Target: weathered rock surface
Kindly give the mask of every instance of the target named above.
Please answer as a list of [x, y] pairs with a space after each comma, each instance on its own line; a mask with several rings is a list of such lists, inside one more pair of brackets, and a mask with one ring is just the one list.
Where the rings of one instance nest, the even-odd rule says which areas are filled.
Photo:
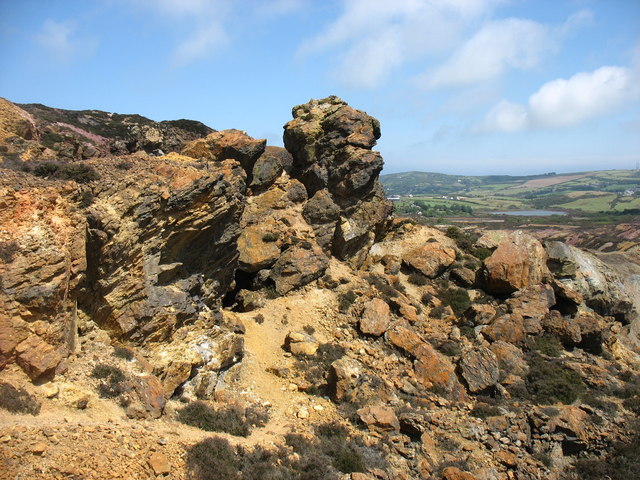
[[135, 163], [135, 173], [122, 178], [114, 176], [104, 163], [95, 163], [104, 179], [96, 190], [96, 198], [88, 211], [87, 270], [88, 287], [80, 302], [81, 307], [91, 313], [94, 320], [115, 335], [139, 341], [152, 335], [156, 339], [166, 338], [173, 330], [194, 317], [204, 308], [216, 308], [232, 281], [238, 257], [237, 240], [240, 233], [239, 222], [243, 207], [244, 175], [237, 162], [230, 160], [203, 171], [186, 164], [157, 160], [151, 163]]
[[499, 379], [499, 365], [498, 360], [494, 353], [489, 349], [485, 347], [478, 347], [473, 350], [463, 353], [460, 363], [461, 374], [467, 383], [471, 392], [478, 392], [496, 384]]
[[[539, 284], [548, 272], [546, 264], [547, 257], [542, 244], [534, 238], [521, 232], [511, 232], [511, 233], [503, 235], [497, 247], [490, 257], [484, 261], [483, 282], [484, 288], [491, 293], [501, 295], [509, 294], [524, 287]], [[487, 243], [481, 238], [478, 243], [482, 244]]]
[[362, 333], [377, 336], [384, 334], [388, 327], [391, 320], [391, 317], [389, 305], [382, 299], [374, 298], [365, 304], [359, 323], [360, 329]]
[[602, 315], [611, 315], [628, 324], [637, 315], [632, 300], [627, 293], [617, 274], [606, 264], [594, 255], [560, 242], [547, 242], [546, 249], [549, 257], [548, 264], [550, 269], [554, 274], [559, 282], [582, 295], [587, 306], [592, 308]]
[[315, 197], [318, 192], [323, 191], [306, 211], [306, 218], [311, 222], [324, 249], [341, 259], [356, 258], [357, 263], [362, 262], [361, 252], [369, 247], [383, 233], [388, 216], [391, 210], [378, 181], [383, 162], [379, 153], [371, 150], [380, 136], [379, 122], [363, 112], [353, 109], [337, 97], [329, 97], [321, 100], [312, 100], [308, 103], [294, 107], [292, 112], [294, 119], [285, 125], [284, 142], [294, 161], [290, 175], [304, 184], [310, 197]]
[[305, 285], [318, 278], [323, 275], [329, 264], [329, 260], [318, 246], [309, 245], [295, 246], [290, 248], [282, 254], [273, 266], [270, 275], [275, 284], [276, 291], [280, 294], [284, 294], [294, 289]]
[[284, 347], [290, 352], [295, 355], [314, 355], [319, 347], [318, 341], [310, 335], [303, 332], [299, 332], [289, 332], [286, 337]]
[[231, 129], [216, 132], [209, 134], [206, 138], [195, 140], [184, 147], [181, 153], [195, 159], [203, 159], [209, 161], [220, 162], [229, 159], [237, 160], [239, 162], [249, 178], [252, 176], [255, 163], [265, 150], [266, 140], [260, 140], [254, 139], [241, 130]]
[[440, 274], [456, 260], [456, 253], [455, 249], [442, 244], [438, 242], [431, 242], [421, 246], [417, 247], [407, 252], [403, 256], [403, 262], [407, 265], [430, 278], [434, 278]]

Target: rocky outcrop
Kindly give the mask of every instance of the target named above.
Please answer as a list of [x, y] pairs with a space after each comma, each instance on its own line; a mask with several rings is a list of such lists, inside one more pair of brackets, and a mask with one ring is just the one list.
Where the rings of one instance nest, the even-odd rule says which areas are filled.
[[379, 122], [365, 113], [352, 108], [339, 98], [333, 96], [320, 100], [312, 100], [306, 104], [295, 106], [292, 112], [294, 119], [285, 125], [284, 140], [285, 146], [293, 157], [292, 177], [301, 181], [305, 186], [311, 200], [304, 216], [313, 226], [324, 250], [343, 260], [354, 258], [361, 264], [363, 251], [382, 235], [391, 208], [378, 181], [383, 162], [379, 153], [371, 150], [380, 136]]
[[546, 253], [541, 243], [534, 238], [521, 232], [515, 232], [505, 233], [496, 239], [496, 234], [482, 238], [478, 241], [478, 245], [497, 245], [491, 256], [485, 260], [483, 274], [483, 286], [488, 292], [499, 295], [509, 294], [524, 287], [539, 284], [547, 274]]
[[586, 304], [602, 315], [610, 315], [628, 324], [637, 314], [634, 310], [633, 302], [625, 290], [624, 286], [616, 272], [605, 263], [594, 255], [563, 243], [554, 241], [546, 244], [549, 268], [559, 282], [582, 296]]
[[41, 380], [52, 376], [62, 361], [75, 347], [76, 309], [77, 289], [83, 278], [85, 269], [85, 222], [78, 208], [80, 191], [77, 185], [61, 182], [47, 182], [22, 174], [6, 172], [0, 190], [0, 366], [15, 360], [33, 380]]
[[130, 159], [134, 164], [127, 176], [116, 175], [101, 161], [94, 164], [104, 178], [96, 188], [96, 198], [88, 210], [87, 271], [88, 286], [79, 303], [98, 324], [112, 332], [115, 336], [138, 341], [150, 337], [157, 340], [165, 338], [185, 321], [192, 320], [204, 309], [215, 309], [233, 280], [238, 257], [237, 240], [240, 233], [239, 222], [243, 207], [244, 175], [237, 161], [229, 160], [202, 170], [183, 162], [178, 163], [169, 161], [141, 162]]

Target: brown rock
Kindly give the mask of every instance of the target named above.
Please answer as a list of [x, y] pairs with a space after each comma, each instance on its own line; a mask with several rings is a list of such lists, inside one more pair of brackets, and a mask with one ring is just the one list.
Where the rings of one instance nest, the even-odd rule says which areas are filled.
[[155, 475], [168, 475], [171, 471], [170, 463], [168, 458], [164, 454], [157, 452], [152, 453], [148, 459], [148, 464], [153, 470]]
[[496, 315], [496, 311], [494, 307], [490, 305], [486, 304], [473, 304], [466, 310], [464, 314], [466, 318], [473, 322], [474, 325], [488, 325], [495, 316]]
[[157, 377], [150, 375], [144, 376], [134, 376], [132, 379], [133, 388], [136, 394], [136, 399], [148, 417], [154, 418], [158, 418], [162, 415], [166, 401], [164, 387]]
[[434, 278], [440, 274], [456, 260], [456, 253], [455, 249], [444, 245], [438, 242], [430, 242], [422, 246], [412, 249], [403, 256], [402, 261], [408, 266], [430, 278]]
[[315, 244], [308, 244], [303, 246], [295, 246], [290, 248], [283, 253], [273, 266], [270, 276], [275, 283], [276, 290], [280, 295], [285, 294], [294, 289], [305, 285], [322, 276], [329, 265], [329, 261], [320, 248]]
[[280, 249], [277, 242], [264, 240], [270, 238], [269, 235], [274, 235], [262, 225], [252, 225], [244, 228], [238, 239], [237, 244], [239, 254], [238, 265], [241, 270], [252, 273], [268, 267], [274, 264], [280, 255]]
[[522, 378], [527, 373], [529, 368], [527, 363], [524, 358], [524, 354], [522, 350], [513, 344], [499, 340], [492, 343], [489, 347], [496, 357], [498, 361], [499, 367], [501, 373], [500, 375], [502, 379], [506, 378], [509, 375], [514, 375]]
[[366, 303], [359, 323], [362, 333], [377, 336], [383, 335], [389, 325], [391, 318], [389, 305], [383, 300], [378, 298], [374, 298]]
[[399, 423], [394, 411], [392, 408], [383, 406], [369, 406], [359, 409], [357, 412], [361, 420], [367, 425], [376, 427], [384, 431], [399, 431]]
[[289, 332], [285, 339], [285, 348], [293, 354], [296, 355], [305, 355], [309, 356], [315, 354], [319, 347], [319, 343], [310, 335], [303, 332]]
[[386, 333], [387, 340], [395, 346], [403, 350], [410, 355], [415, 356], [418, 348], [424, 344], [424, 341], [406, 321], [398, 321], [393, 323]]
[[44, 454], [47, 449], [47, 444], [43, 442], [38, 442], [31, 446], [30, 452], [36, 455], [40, 456]]
[[447, 395], [452, 399], [458, 401], [468, 399], [464, 388], [457, 379], [454, 366], [448, 358], [437, 351], [428, 343], [423, 343], [415, 352], [416, 359], [414, 363], [415, 377], [425, 388], [433, 388]]
[[497, 383], [499, 379], [499, 367], [498, 360], [494, 354], [490, 349], [481, 346], [463, 353], [460, 363], [461, 374], [466, 381], [471, 392], [477, 392], [482, 390]]
[[516, 312], [523, 316], [525, 332], [529, 334], [537, 334], [541, 333], [543, 320], [549, 313], [549, 308], [556, 304], [556, 300], [553, 288], [549, 285], [536, 285], [521, 290], [514, 293], [512, 297], [506, 301], [508, 307], [510, 312]]
[[54, 347], [46, 343], [36, 336], [32, 335], [15, 347], [16, 355], [16, 361], [32, 380], [49, 379], [54, 375], [56, 369], [62, 360], [62, 357]]
[[505, 235], [497, 248], [490, 257], [486, 259], [484, 264], [483, 281], [484, 287], [488, 292], [500, 295], [509, 294], [524, 287], [539, 284], [548, 272], [546, 265], [546, 253], [541, 243], [534, 238], [521, 232], [517, 231]]
[[256, 140], [246, 134], [246, 132], [234, 129], [230, 129], [211, 133], [203, 140], [196, 140], [187, 144], [180, 153], [197, 159], [202, 158], [214, 161], [222, 161], [228, 159], [238, 160], [247, 174], [251, 176], [254, 165], [259, 157], [265, 151], [266, 140]]
[[525, 330], [524, 319], [520, 313], [514, 313], [502, 315], [494, 319], [488, 327], [482, 330], [482, 334], [492, 341], [496, 341], [501, 340], [516, 345], [520, 344], [524, 341], [525, 335]]
[[350, 358], [344, 357], [332, 363], [329, 382], [331, 387], [333, 400], [337, 402], [341, 402], [352, 398], [357, 387], [360, 383], [363, 373], [362, 365], [357, 361]]
[[463, 471], [456, 467], [446, 467], [442, 473], [442, 480], [477, 480], [475, 476], [468, 472]]
[[582, 340], [580, 325], [572, 319], [564, 318], [560, 311], [552, 311], [544, 318], [542, 323], [545, 331], [553, 335], [557, 336], [561, 343], [567, 346], [574, 346], [580, 343]]

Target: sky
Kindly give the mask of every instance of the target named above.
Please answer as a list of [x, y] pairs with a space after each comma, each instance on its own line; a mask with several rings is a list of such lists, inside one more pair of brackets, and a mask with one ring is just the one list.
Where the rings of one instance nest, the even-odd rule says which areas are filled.
[[382, 137], [376, 146], [385, 160], [384, 172], [427, 171], [462, 175], [503, 174], [515, 175], [612, 169], [632, 169], [640, 159], [640, 0], [0, 0], [0, 96], [16, 103], [39, 103], [65, 109], [96, 109], [120, 113], [137, 113], [158, 121], [183, 118], [198, 120], [216, 129], [238, 128], [273, 145], [282, 146], [282, 126], [291, 119], [291, 108], [310, 99], [336, 95], [381, 121]]

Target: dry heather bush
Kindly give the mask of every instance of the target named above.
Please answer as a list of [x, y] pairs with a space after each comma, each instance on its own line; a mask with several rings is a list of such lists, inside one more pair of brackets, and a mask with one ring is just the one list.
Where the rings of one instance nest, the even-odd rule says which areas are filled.
[[39, 402], [25, 390], [21, 388], [17, 388], [7, 383], [0, 383], [0, 408], [7, 410], [13, 413], [30, 414], [34, 416], [39, 414], [41, 406]]
[[189, 404], [182, 409], [178, 411], [178, 420], [183, 423], [207, 431], [228, 433], [237, 436], [248, 436], [252, 428], [264, 426], [268, 420], [268, 415], [265, 411], [250, 407], [243, 409], [237, 406], [231, 406], [215, 409], [205, 402], [201, 401], [196, 401]]

